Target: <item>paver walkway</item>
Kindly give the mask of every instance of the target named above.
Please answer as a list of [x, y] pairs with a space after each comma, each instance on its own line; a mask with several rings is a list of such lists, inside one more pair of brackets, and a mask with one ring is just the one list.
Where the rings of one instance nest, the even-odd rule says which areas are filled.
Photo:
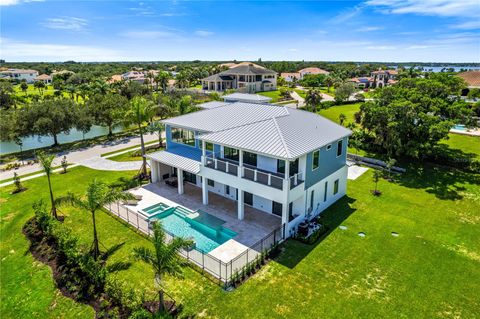
[[114, 171], [122, 171], [135, 170], [139, 170], [142, 164], [142, 161], [133, 161], [119, 162], [107, 159], [107, 158], [99, 156], [95, 156], [88, 159], [82, 160], [77, 162], [77, 164], [93, 169], [99, 170]]

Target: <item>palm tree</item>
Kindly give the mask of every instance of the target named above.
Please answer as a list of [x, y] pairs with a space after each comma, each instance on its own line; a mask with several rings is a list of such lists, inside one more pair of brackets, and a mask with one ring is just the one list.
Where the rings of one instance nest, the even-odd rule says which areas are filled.
[[138, 126], [140, 136], [142, 157], [143, 162], [142, 167], [142, 178], [146, 178], [147, 174], [147, 164], [145, 156], [145, 148], [143, 134], [143, 129], [142, 125], [150, 120], [154, 116], [155, 112], [155, 105], [150, 101], [142, 97], [136, 96], [131, 100], [130, 105], [130, 109], [127, 111], [125, 119], [125, 125], [131, 125], [133, 124]]
[[20, 82], [20, 87], [22, 91], [23, 91], [25, 95], [27, 94], [28, 86], [28, 85], [25, 80], [22, 80], [21, 84]]
[[53, 170], [52, 163], [55, 157], [54, 155], [49, 155], [44, 152], [39, 152], [36, 154], [41, 166], [45, 173], [47, 177], [50, 197], [52, 209], [51, 207], [51, 213], [54, 218], [58, 219], [55, 201], [52, 189], [51, 181], [50, 177]]
[[168, 274], [168, 275], [180, 277], [182, 274], [182, 267], [185, 263], [178, 254], [181, 249], [185, 249], [191, 245], [191, 241], [188, 241], [182, 238], [176, 237], [169, 243], [166, 242], [166, 236], [164, 231], [161, 226], [160, 222], [155, 222], [153, 225], [153, 237], [150, 238], [154, 248], [153, 250], [145, 247], [138, 247], [134, 248], [134, 254], [135, 258], [152, 266], [155, 276], [155, 284], [158, 288], [159, 306], [159, 312], [165, 311], [164, 294], [162, 283], [163, 277]]
[[45, 87], [45, 83], [42, 81], [37, 81], [34, 83], [34, 87], [38, 89], [39, 93], [43, 96], [43, 90]]
[[315, 90], [309, 90], [307, 93], [305, 100], [305, 102], [307, 106], [311, 111], [316, 113], [317, 106], [319, 106], [321, 102], [322, 98], [322, 97], [321, 93], [317, 90], [313, 89]]
[[169, 72], [163, 71], [161, 71], [155, 78], [155, 82], [157, 85], [157, 91], [159, 85], [162, 89], [162, 91], [165, 95], [167, 89], [169, 78], [170, 80], [170, 76]]
[[340, 114], [339, 115], [339, 121], [340, 125], [343, 125], [345, 120], [346, 120], [346, 115], [342, 113]]
[[92, 253], [94, 260], [97, 260], [100, 255], [99, 243], [97, 234], [95, 213], [100, 209], [106, 205], [121, 200], [134, 199], [134, 194], [123, 192], [116, 188], [111, 187], [105, 183], [94, 179], [88, 186], [85, 195], [81, 197], [72, 193], [68, 193], [67, 196], [61, 197], [55, 201], [59, 205], [68, 204], [90, 212], [91, 214], [93, 226], [93, 238]]

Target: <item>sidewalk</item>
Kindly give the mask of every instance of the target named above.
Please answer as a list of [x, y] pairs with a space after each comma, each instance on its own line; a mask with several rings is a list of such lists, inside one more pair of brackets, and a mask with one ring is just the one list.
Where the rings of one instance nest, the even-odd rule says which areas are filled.
[[[83, 162], [92, 163], [87, 161], [93, 158], [98, 157], [102, 154], [136, 146], [140, 144], [140, 137], [133, 137], [131, 138], [125, 138], [107, 142], [81, 149], [77, 149], [73, 151], [67, 151], [56, 154], [56, 157], [53, 162], [52, 166], [60, 166], [63, 156], [67, 156], [67, 161], [72, 164], [80, 164]], [[15, 171], [20, 176], [37, 172], [41, 174], [39, 175], [34, 175], [26, 177], [23, 180], [29, 179], [35, 176], [35, 177], [42, 176], [40, 171], [42, 170], [39, 164], [35, 164], [31, 165], [23, 166], [15, 170], [4, 171], [0, 172], [0, 180], [12, 179]], [[144, 139], [145, 143], [158, 140], [158, 136], [155, 134], [145, 134]], [[118, 163], [118, 162], [109, 161], [109, 162]], [[100, 164], [101, 168], [104, 164]], [[132, 167], [135, 163], [137, 162], [133, 162]]]

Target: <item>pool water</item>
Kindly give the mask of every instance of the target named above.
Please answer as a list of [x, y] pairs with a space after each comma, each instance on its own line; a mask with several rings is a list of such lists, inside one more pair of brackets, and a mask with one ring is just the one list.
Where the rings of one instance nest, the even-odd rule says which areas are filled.
[[452, 129], [463, 131], [467, 131], [466, 126], [462, 124], [456, 124]]
[[[155, 215], [150, 218], [152, 220], [159, 220], [166, 231], [175, 236], [193, 240], [195, 243], [195, 248], [201, 252], [208, 253], [238, 234], [233, 231], [220, 225], [219, 224], [219, 219], [203, 211], [192, 212], [180, 207], [175, 207]], [[208, 224], [208, 220], [215, 221], [211, 224]]]
[[147, 217], [150, 217], [155, 214], [160, 213], [170, 208], [171, 207], [161, 202], [156, 204], [145, 208], [141, 210], [141, 213]]

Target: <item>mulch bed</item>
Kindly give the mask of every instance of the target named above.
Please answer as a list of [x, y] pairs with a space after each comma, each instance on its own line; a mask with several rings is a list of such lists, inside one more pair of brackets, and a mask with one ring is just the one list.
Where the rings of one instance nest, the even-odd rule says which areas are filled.
[[[96, 318], [104, 318], [109, 309], [102, 305], [102, 300], [109, 298], [105, 294], [97, 298], [93, 298], [88, 300], [80, 300], [64, 286], [60, 285], [62, 274], [62, 266], [58, 259], [56, 247], [55, 243], [50, 242], [46, 240], [41, 230], [39, 229], [35, 218], [31, 218], [24, 226], [22, 231], [30, 243], [29, 251], [35, 259], [47, 265], [51, 268], [55, 285], [62, 295], [75, 301], [92, 307], [96, 313]], [[180, 309], [173, 301], [166, 300], [166, 309], [169, 309], [170, 313], [173, 317], [179, 313]], [[149, 301], [144, 303], [144, 308], [149, 312], [154, 313], [158, 310], [159, 302], [157, 301]], [[129, 314], [125, 313], [119, 313], [119, 318], [127, 318]]]

